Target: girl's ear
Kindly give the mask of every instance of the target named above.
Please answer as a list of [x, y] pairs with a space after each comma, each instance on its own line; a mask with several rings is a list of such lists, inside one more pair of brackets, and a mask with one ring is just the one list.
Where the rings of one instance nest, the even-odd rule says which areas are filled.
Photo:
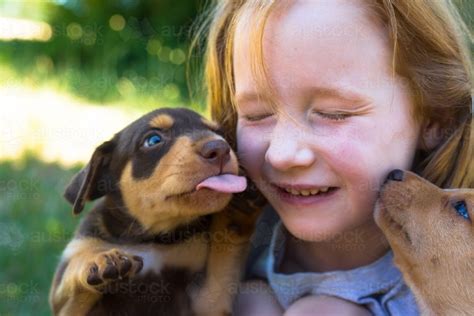
[[442, 131], [440, 127], [439, 123], [430, 121], [425, 121], [422, 126], [420, 133], [418, 144], [418, 148], [419, 148], [425, 151], [429, 151], [435, 148], [441, 142], [442, 138]]

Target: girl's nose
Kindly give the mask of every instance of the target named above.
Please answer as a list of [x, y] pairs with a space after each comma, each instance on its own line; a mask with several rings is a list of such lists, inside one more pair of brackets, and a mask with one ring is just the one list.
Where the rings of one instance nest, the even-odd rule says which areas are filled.
[[267, 150], [265, 155], [265, 159], [272, 167], [281, 171], [285, 171], [292, 168], [299, 167], [306, 167], [312, 165], [315, 159], [315, 155], [307, 138], [301, 130], [301, 128], [289, 127], [283, 128], [275, 127], [271, 136]]

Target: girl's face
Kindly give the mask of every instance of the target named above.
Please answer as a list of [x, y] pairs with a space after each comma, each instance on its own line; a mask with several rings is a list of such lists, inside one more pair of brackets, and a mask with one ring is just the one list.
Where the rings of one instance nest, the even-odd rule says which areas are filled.
[[275, 10], [267, 21], [263, 42], [264, 55], [270, 83], [276, 95], [277, 112], [270, 106], [255, 82], [251, 67], [249, 40], [251, 15], [243, 16], [237, 26], [234, 45], [234, 69], [238, 119], [237, 134], [239, 155], [250, 176], [278, 213], [291, 233], [297, 237], [309, 241], [322, 241], [362, 227], [375, 227], [372, 216], [377, 193], [387, 174], [393, 169], [410, 169], [418, 141], [419, 127], [411, 117], [412, 102], [410, 92], [399, 77], [392, 73], [392, 56], [387, 35], [359, 1], [311, 1], [303, 0]]

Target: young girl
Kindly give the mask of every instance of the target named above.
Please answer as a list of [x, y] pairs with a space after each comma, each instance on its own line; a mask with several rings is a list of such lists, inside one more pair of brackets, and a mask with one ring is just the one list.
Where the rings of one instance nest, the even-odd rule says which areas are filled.
[[[216, 3], [209, 29], [206, 68], [209, 103], [213, 118], [222, 124], [229, 140], [237, 146], [240, 159], [248, 174], [271, 204], [257, 227], [255, 246], [271, 234], [269, 243], [261, 253], [251, 252], [249, 278], [264, 279], [265, 283], [252, 281], [245, 284], [236, 306], [236, 315], [305, 315], [314, 314], [362, 315], [418, 315], [414, 299], [393, 263], [392, 254], [382, 233], [375, 224], [372, 215], [377, 193], [387, 174], [393, 169], [412, 169], [440, 187], [473, 187], [473, 182], [471, 107], [472, 80], [470, 55], [464, 36], [464, 26], [449, 0], [403, 0], [223, 0]], [[272, 220], [273, 210], [278, 214], [277, 223]], [[271, 291], [265, 291], [266, 283]]]

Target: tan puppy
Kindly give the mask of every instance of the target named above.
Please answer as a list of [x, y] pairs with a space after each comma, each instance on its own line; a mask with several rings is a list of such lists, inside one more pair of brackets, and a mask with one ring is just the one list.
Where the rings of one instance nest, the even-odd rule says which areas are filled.
[[415, 295], [422, 315], [474, 315], [474, 228], [472, 223], [474, 199], [474, 189], [443, 190], [413, 173], [394, 169], [389, 175], [380, 193], [375, 212], [375, 220], [384, 232], [393, 250], [395, 263], [401, 271], [407, 284]]

